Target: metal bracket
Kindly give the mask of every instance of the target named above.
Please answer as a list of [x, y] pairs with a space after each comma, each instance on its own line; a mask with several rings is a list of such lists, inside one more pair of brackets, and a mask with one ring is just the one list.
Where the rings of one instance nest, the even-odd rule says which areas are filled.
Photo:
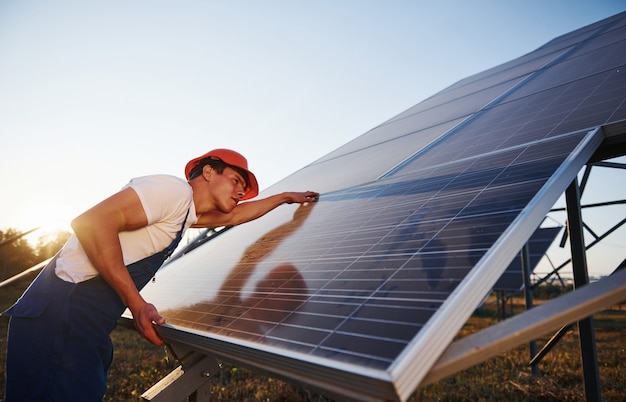
[[186, 347], [179, 345], [168, 344], [167, 346], [171, 354], [182, 364], [148, 390], [142, 396], [143, 401], [162, 402], [183, 401], [189, 398], [189, 401], [202, 402], [208, 402], [210, 399], [210, 390], [209, 377], [220, 371], [220, 363], [213, 357], [198, 353]]

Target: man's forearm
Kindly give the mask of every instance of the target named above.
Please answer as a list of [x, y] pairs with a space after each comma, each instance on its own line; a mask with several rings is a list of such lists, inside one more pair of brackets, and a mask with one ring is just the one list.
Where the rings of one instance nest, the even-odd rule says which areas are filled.
[[283, 192], [258, 200], [245, 202], [237, 205], [231, 213], [227, 214], [221, 213], [217, 211], [213, 211], [202, 215], [193, 227], [209, 227], [232, 226], [248, 222], [258, 218], [264, 215], [283, 204], [313, 202], [317, 201], [318, 193], [314, 192]]

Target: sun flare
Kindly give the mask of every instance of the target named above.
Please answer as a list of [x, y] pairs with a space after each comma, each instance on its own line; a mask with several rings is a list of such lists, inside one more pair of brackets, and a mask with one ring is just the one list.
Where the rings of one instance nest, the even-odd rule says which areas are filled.
[[47, 236], [51, 236], [60, 231], [72, 232], [71, 221], [78, 213], [62, 206], [56, 205], [40, 205], [28, 209], [22, 218], [22, 223], [19, 228], [23, 232], [36, 229], [25, 237], [29, 242], [34, 244], [42, 237]]

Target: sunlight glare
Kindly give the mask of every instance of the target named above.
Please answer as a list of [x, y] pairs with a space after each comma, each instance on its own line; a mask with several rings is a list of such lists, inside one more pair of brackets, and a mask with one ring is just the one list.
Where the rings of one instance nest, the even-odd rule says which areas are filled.
[[70, 209], [63, 206], [55, 205], [42, 204], [27, 210], [21, 220], [24, 223], [18, 228], [23, 231], [26, 231], [38, 228], [38, 229], [24, 237], [32, 244], [36, 244], [40, 238], [54, 235], [56, 232], [61, 231], [73, 232], [71, 225], [71, 220], [78, 214]]

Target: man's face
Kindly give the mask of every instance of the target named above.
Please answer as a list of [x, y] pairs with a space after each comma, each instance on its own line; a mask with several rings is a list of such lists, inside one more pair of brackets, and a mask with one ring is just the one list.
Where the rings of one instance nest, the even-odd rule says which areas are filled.
[[235, 170], [229, 167], [226, 167], [222, 174], [213, 173], [211, 179], [211, 190], [214, 196], [218, 210], [225, 213], [231, 212], [245, 194], [246, 190], [246, 183], [242, 175]]

